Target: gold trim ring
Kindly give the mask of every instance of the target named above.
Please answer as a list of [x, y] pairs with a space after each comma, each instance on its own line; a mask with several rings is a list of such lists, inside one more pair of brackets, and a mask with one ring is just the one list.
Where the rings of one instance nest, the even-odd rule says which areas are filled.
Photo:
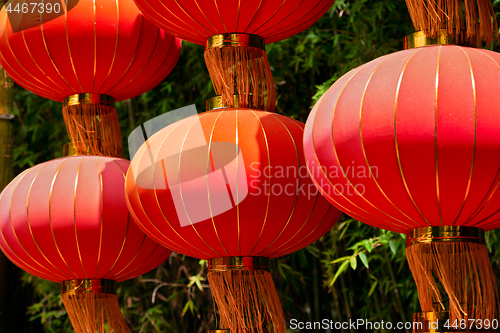
[[236, 256], [232, 257], [225, 257], [213, 258], [209, 259], [208, 266], [208, 272], [223, 272], [233, 270], [244, 270], [255, 271], [253, 270], [269, 271], [270, 270], [269, 266], [270, 260], [269, 258], [261, 257], [243, 257]]
[[205, 51], [208, 49], [218, 47], [220, 48], [225, 47], [235, 47], [239, 46], [252, 47], [261, 48], [259, 49], [265, 50], [265, 42], [263, 38], [257, 35], [241, 33], [224, 33], [211, 36], [207, 38], [206, 43]]
[[458, 45], [452, 36], [449, 36], [448, 30], [444, 29], [441, 29], [438, 34], [437, 38], [431, 38], [427, 37], [424, 31], [419, 31], [409, 35], [404, 38], [404, 50], [409, 49], [433, 45]]
[[116, 287], [117, 283], [113, 280], [101, 279], [75, 279], [61, 282], [61, 295], [76, 295], [88, 293], [100, 294], [103, 293], [116, 295], [117, 292]]
[[419, 243], [456, 242], [468, 242], [481, 244], [485, 244], [485, 233], [481, 228], [460, 226], [438, 226], [436, 227], [425, 227], [413, 229], [407, 233], [407, 247]]
[[230, 333], [230, 329], [215, 329], [213, 330], [208, 330], [208, 333]]
[[248, 99], [249, 101], [248, 105], [240, 106], [239, 99], [240, 95], [232, 95], [233, 99], [233, 106], [226, 105], [228, 104], [223, 103], [222, 96], [220, 95], [211, 98], [206, 100], [206, 111], [209, 111], [217, 109], [226, 108], [251, 108], [260, 110], [264, 110], [265, 103], [263, 98], [259, 98], [259, 101], [257, 105], [252, 104], [253, 99], [251, 93]]
[[63, 104], [64, 107], [68, 106], [86, 104], [94, 104], [101, 105], [114, 106], [115, 101], [113, 97], [106, 95], [102, 94], [90, 93], [84, 93], [78, 94], [71, 95], [65, 98]]

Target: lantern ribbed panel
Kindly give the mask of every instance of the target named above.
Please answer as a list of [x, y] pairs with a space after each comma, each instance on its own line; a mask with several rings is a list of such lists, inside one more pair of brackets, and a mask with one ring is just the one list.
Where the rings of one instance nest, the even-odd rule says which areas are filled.
[[[55, 100], [60, 101], [70, 95], [81, 93], [98, 93], [112, 96], [118, 101], [134, 97], [151, 89], [157, 85], [168, 75], [175, 65], [180, 54], [181, 41], [168, 35], [142, 16], [132, 0], [97, 0], [93, 1], [80, 1], [65, 14], [42, 24], [14, 33], [5, 8], [0, 13], [0, 62], [12, 79], [22, 86], [38, 95]], [[35, 19], [43, 21], [43, 14], [39, 17], [13, 15], [22, 18], [19, 24], [28, 25]]]
[[340, 209], [363, 222], [379, 228], [405, 233], [414, 228], [429, 226], [468, 226], [491, 230], [499, 227], [500, 193], [499, 189], [500, 152], [500, 54], [486, 50], [444, 45], [405, 50], [382, 57], [353, 70], [337, 81], [316, 104], [306, 124], [304, 145], [308, 167], [314, 181], [329, 200]]
[[264, 0], [260, 1], [222, 0], [209, 1], [185, 0], [135, 0], [136, 4], [145, 16], [168, 33], [190, 42], [198, 44], [205, 45], [206, 39], [213, 35], [225, 33], [243, 33], [259, 35], [264, 38], [267, 44], [285, 39], [301, 32], [313, 25], [333, 4], [335, 0], [311, 0], [307, 1], [295, 0]]
[[[130, 210], [142, 230], [166, 247], [183, 254], [204, 259], [231, 256], [257, 256], [273, 258], [291, 253], [307, 246], [321, 237], [335, 224], [341, 213], [318, 194], [307, 174], [302, 147], [303, 124], [289, 118], [272, 113], [250, 109], [224, 109], [207, 112], [195, 117], [186, 118], [158, 132], [137, 153], [127, 174], [126, 186], [127, 198]], [[228, 196], [232, 198], [228, 209], [219, 208]], [[143, 185], [144, 177], [155, 178], [150, 187]], [[221, 155], [229, 163], [218, 166]], [[183, 204], [176, 205], [175, 197], [179, 197]], [[150, 157], [156, 161], [152, 170]], [[200, 142], [210, 149], [200, 148]], [[173, 179], [164, 175], [173, 174]], [[231, 146], [219, 148], [221, 144]]]
[[148, 272], [163, 262], [171, 252], [149, 238], [137, 227], [129, 215], [123, 193], [125, 174], [130, 162], [122, 159], [96, 156], [77, 156], [62, 158], [40, 164], [27, 170], [14, 179], [0, 195], [0, 247], [7, 257], [19, 267], [34, 275], [56, 282], [74, 279], [106, 279], [123, 281]]

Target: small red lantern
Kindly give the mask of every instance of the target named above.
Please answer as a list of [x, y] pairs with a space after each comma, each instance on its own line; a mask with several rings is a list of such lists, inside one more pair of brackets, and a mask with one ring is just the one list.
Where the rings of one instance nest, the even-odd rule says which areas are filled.
[[171, 252], [146, 236], [130, 218], [123, 193], [125, 174], [130, 162], [122, 159], [97, 156], [73, 156], [42, 163], [23, 172], [10, 183], [0, 195], [0, 247], [6, 256], [19, 267], [36, 276], [62, 284], [62, 298], [76, 333], [105, 332], [105, 321], [113, 332], [129, 332], [116, 298], [116, 283], [148, 272], [163, 262]]
[[[120, 157], [122, 152], [122, 139], [114, 102], [135, 97], [155, 87], [168, 75], [177, 62], [181, 48], [181, 41], [168, 35], [142, 16], [132, 0], [97, 0], [80, 2], [68, 9], [63, 1], [60, 7], [65, 14], [55, 18], [53, 14], [44, 12], [36, 16], [16, 13], [7, 14], [5, 5], [0, 14], [0, 63], [12, 79], [23, 87], [42, 97], [64, 102], [63, 112], [70, 137], [79, 154], [86, 154], [89, 140], [91, 152], [97, 155]], [[28, 27], [16, 33], [16, 26]]]
[[283, 315], [269, 271], [269, 259], [300, 250], [323, 236], [335, 223], [342, 214], [318, 194], [307, 174], [302, 147], [303, 124], [284, 116], [262, 111], [244, 108], [215, 110], [184, 119], [156, 133], [136, 154], [127, 174], [126, 191], [130, 212], [143, 231], [166, 247], [186, 255], [209, 260], [209, 283], [220, 313], [221, 327], [238, 333], [251, 329], [257, 332], [285, 332]]
[[323, 195], [340, 209], [363, 222], [379, 228], [408, 234], [407, 258], [416, 281], [422, 308], [424, 312], [445, 311], [445, 300], [441, 295], [433, 276], [437, 277], [449, 298], [450, 318], [463, 318], [465, 312], [470, 318], [491, 320], [497, 317], [497, 292], [495, 280], [484, 242], [484, 231], [499, 228], [500, 193], [497, 189], [500, 181], [500, 122], [499, 112], [500, 98], [497, 92], [500, 87], [500, 54], [491, 51], [448, 45], [422, 47], [398, 52], [382, 57], [353, 70], [337, 81], [316, 104], [308, 119], [305, 130], [304, 148], [310, 174]]

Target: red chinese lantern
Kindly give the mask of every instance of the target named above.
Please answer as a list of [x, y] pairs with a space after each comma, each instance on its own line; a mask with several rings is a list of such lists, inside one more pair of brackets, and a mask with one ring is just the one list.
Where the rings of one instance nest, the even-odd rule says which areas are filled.
[[265, 45], [285, 39], [301, 32], [313, 25], [333, 4], [335, 0], [312, 0], [308, 1], [294, 0], [231, 1], [161, 0], [134, 0], [144, 15], [168, 33], [190, 42], [206, 46], [205, 59], [216, 93], [222, 96], [223, 105], [230, 107], [250, 106], [265, 110], [274, 110], [275, 100], [274, 82], [265, 51]]
[[[80, 1], [68, 10], [64, 2], [60, 4], [64, 15], [54, 18], [53, 14], [46, 12], [36, 15], [8, 13], [4, 7], [0, 14], [0, 63], [15, 82], [38, 95], [64, 103], [63, 111], [69, 134], [78, 153], [86, 153], [88, 140], [92, 154], [109, 156], [121, 156], [122, 142], [114, 102], [134, 97], [152, 89], [168, 75], [175, 65], [180, 54], [181, 41], [168, 35], [142, 16], [132, 0], [97, 0], [95, 1]], [[20, 27], [28, 27], [17, 33]]]
[[242, 108], [214, 110], [184, 119], [161, 130], [139, 149], [127, 173], [126, 192], [130, 212], [143, 231], [164, 246], [186, 255], [209, 260], [209, 283], [220, 314], [220, 328], [238, 332], [286, 332], [281, 308], [269, 271], [269, 259], [285, 255], [303, 248], [320, 238], [334, 225], [341, 213], [327, 202], [317, 191], [307, 175], [302, 147], [303, 124], [283, 116], [263, 111]]
[[365, 223], [379, 228], [407, 234], [407, 258], [416, 281], [423, 312], [444, 311], [448, 306], [434, 279], [434, 274], [449, 298], [450, 318], [497, 319], [497, 291], [495, 279], [484, 242], [484, 231], [499, 228], [500, 193], [497, 189], [500, 179], [500, 123], [499, 119], [500, 55], [490, 51], [450, 45], [439, 45], [411, 49], [384, 56], [351, 71], [336, 82], [316, 104], [308, 119], [305, 130], [304, 148], [310, 174], [323, 195], [338, 208]]
[[0, 195], [0, 247], [6, 256], [19, 267], [32, 274], [62, 284], [62, 299], [76, 332], [130, 332], [121, 314], [116, 295], [116, 283], [138, 276], [151, 270], [164, 261], [171, 252], [149, 238], [138, 228], [129, 215], [123, 191], [126, 171], [130, 162], [122, 159], [98, 156], [73, 156], [42, 163], [23, 172], [10, 183]]

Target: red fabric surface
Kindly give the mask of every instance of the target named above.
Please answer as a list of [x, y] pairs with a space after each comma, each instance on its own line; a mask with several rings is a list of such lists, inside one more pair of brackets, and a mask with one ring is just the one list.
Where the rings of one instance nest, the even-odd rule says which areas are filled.
[[[94, 1], [81, 1], [65, 14], [45, 23], [14, 33], [5, 8], [0, 13], [0, 63], [13, 80], [25, 88], [41, 96], [59, 101], [70, 95], [80, 93], [99, 93], [113, 96], [117, 101], [134, 97], [153, 88], [167, 76], [176, 64], [181, 51], [181, 41], [168, 35], [142, 16], [132, 0], [98, 0]], [[22, 17], [20, 24], [29, 24], [34, 17], [27, 15]]]
[[138, 150], [127, 173], [126, 188], [129, 210], [142, 230], [166, 247], [183, 254], [203, 259], [228, 256], [260, 256], [273, 258], [296, 251], [314, 242], [322, 236], [336, 223], [341, 213], [318, 193], [307, 174], [302, 146], [303, 124], [291, 119], [272, 113], [249, 109], [226, 109], [212, 111], [184, 119], [163, 129]]
[[406, 232], [417, 227], [448, 225], [480, 227], [487, 231], [499, 227], [500, 193], [497, 187], [500, 183], [500, 94], [500, 54], [491, 51], [453, 46], [430, 46], [395, 53], [382, 57], [353, 70], [337, 81], [316, 104], [306, 124], [304, 140], [306, 159], [314, 181], [329, 200], [340, 209], [363, 222], [384, 229], [400, 232]]
[[335, 0], [267, 0], [255, 1], [227, 0], [204, 1], [194, 0], [134, 0], [141, 11], [145, 16], [168, 33], [172, 35], [193, 43], [204, 45], [207, 38], [215, 34], [228, 33], [245, 33], [258, 35], [264, 38], [267, 44], [279, 41], [299, 33], [313, 25], [333, 4]]
[[148, 272], [163, 262], [171, 252], [149, 238], [138, 228], [129, 215], [123, 191], [126, 171], [131, 162], [116, 158], [92, 156], [76, 156], [58, 159], [40, 164], [27, 170], [14, 179], [0, 195], [0, 248], [11, 261], [21, 268], [34, 275], [56, 282], [73, 279], [94, 278], [122, 281]]

